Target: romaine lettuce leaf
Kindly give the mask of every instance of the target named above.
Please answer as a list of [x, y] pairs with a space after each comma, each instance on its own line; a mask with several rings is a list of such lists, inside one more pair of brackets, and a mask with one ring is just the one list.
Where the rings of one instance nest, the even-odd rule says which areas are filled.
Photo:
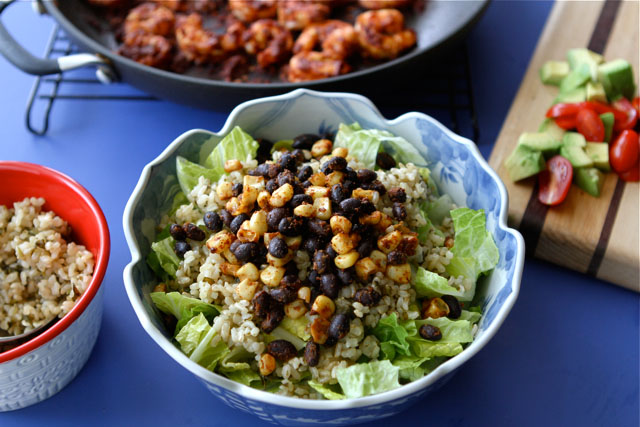
[[452, 342], [428, 341], [418, 337], [410, 337], [408, 340], [413, 354], [418, 357], [429, 358], [440, 356], [447, 356], [449, 357], [454, 356], [462, 352], [463, 348], [461, 344]]
[[235, 159], [244, 161], [255, 158], [260, 144], [252, 137], [243, 131], [240, 127], [237, 126], [232, 129], [230, 133], [224, 137], [212, 151], [205, 161], [205, 166], [217, 172], [221, 176], [225, 174], [224, 167], [224, 163], [228, 160]]
[[[394, 358], [396, 352], [405, 355], [410, 355], [409, 343], [405, 340], [408, 336], [415, 334], [415, 330], [410, 332], [402, 325], [398, 323], [396, 314], [392, 313], [391, 315], [380, 319], [377, 325], [372, 331], [381, 344], [381, 349], [387, 358], [392, 359]], [[415, 329], [415, 325], [413, 325], [413, 329]]]
[[448, 194], [444, 194], [429, 204], [426, 210], [426, 216], [430, 219], [432, 223], [439, 225], [442, 224], [443, 219], [449, 215], [452, 208], [454, 204], [452, 199]]
[[159, 309], [165, 313], [173, 315], [178, 321], [176, 328], [176, 332], [180, 331], [184, 326], [189, 321], [195, 316], [201, 313], [208, 319], [212, 319], [219, 314], [220, 308], [198, 299], [185, 296], [178, 292], [171, 292], [167, 293], [161, 292], [153, 292], [150, 295], [154, 303]]
[[304, 341], [308, 341], [311, 337], [308, 331], [309, 320], [306, 316], [302, 316], [294, 320], [287, 316], [286, 315], [279, 325], [285, 329], [289, 332], [295, 335]]
[[423, 325], [428, 324], [439, 328], [442, 334], [442, 338], [437, 342], [442, 343], [446, 342], [459, 343], [467, 343], [473, 341], [472, 324], [466, 320], [453, 320], [446, 317], [442, 317], [440, 318], [430, 318], [414, 321], [417, 328]]
[[459, 320], [466, 320], [473, 324], [477, 323], [481, 318], [482, 317], [482, 313], [481, 312], [462, 310], [460, 315]]
[[306, 342], [301, 339], [296, 335], [288, 330], [281, 324], [277, 327], [269, 334], [265, 335], [265, 341], [268, 343], [278, 339], [282, 339], [288, 341], [294, 345], [298, 351], [306, 346]]
[[242, 369], [233, 371], [224, 371], [220, 368], [220, 372], [224, 374], [228, 378], [234, 381], [238, 382], [247, 386], [257, 387], [258, 385], [263, 386], [262, 379], [260, 375], [251, 368]]
[[415, 147], [405, 139], [401, 137], [393, 135], [392, 133], [384, 131], [379, 131], [378, 137], [382, 140], [382, 149], [393, 157], [397, 161], [405, 164], [412, 163], [417, 166], [426, 166], [426, 162], [416, 147]]
[[201, 312], [199, 315], [194, 317], [188, 321], [175, 337], [176, 341], [180, 344], [182, 352], [189, 356], [194, 352], [200, 343], [211, 329], [211, 327], [203, 314]]
[[[148, 256], [147, 261], [150, 267], [162, 278], [166, 278], [167, 274], [170, 278], [175, 278], [177, 270], [179, 267], [180, 259], [176, 254], [174, 250], [174, 239], [171, 237], [167, 237], [152, 243], [151, 247], [152, 251]], [[163, 271], [166, 274], [162, 274]]]
[[410, 355], [412, 356], [399, 356], [392, 361], [392, 364], [400, 369], [399, 373], [399, 377], [404, 380], [413, 381], [420, 378], [424, 376], [425, 372], [420, 366], [430, 358], [426, 357], [421, 357]]
[[271, 147], [270, 153], [273, 154], [274, 152], [279, 151], [284, 148], [290, 151], [293, 149], [293, 140], [280, 140], [273, 144], [272, 149]]
[[334, 147], [344, 147], [349, 149], [349, 154], [356, 158], [368, 168], [372, 169], [375, 167], [377, 155], [380, 149], [382, 142], [377, 132], [381, 132], [362, 129], [358, 123], [349, 124], [340, 123], [334, 142]]
[[336, 400], [345, 399], [345, 395], [337, 392], [333, 390], [326, 385], [321, 384], [311, 380], [309, 380], [308, 385], [322, 395], [325, 399], [332, 400]]
[[190, 161], [181, 156], [177, 156], [176, 161], [176, 170], [179, 184], [184, 194], [188, 195], [198, 183], [200, 176], [203, 176], [211, 182], [217, 182], [220, 177], [224, 174], [224, 168], [221, 173], [217, 170], [211, 169]]
[[427, 270], [419, 266], [413, 276], [413, 284], [418, 297], [439, 297], [443, 295], [451, 295], [459, 298], [463, 296], [464, 293], [453, 287], [448, 284], [448, 280], [436, 273]]
[[336, 376], [347, 398], [357, 398], [394, 389], [400, 386], [398, 378], [400, 369], [387, 360], [381, 361], [374, 361], [362, 364], [355, 364], [346, 368], [338, 368], [336, 371]]

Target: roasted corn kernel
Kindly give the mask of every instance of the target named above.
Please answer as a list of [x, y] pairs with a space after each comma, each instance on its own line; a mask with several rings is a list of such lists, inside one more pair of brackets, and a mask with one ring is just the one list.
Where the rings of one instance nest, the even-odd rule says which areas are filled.
[[292, 185], [288, 183], [286, 183], [274, 191], [271, 196], [270, 201], [270, 205], [274, 207], [281, 207], [285, 205], [293, 196], [294, 192]]
[[228, 250], [231, 244], [236, 238], [234, 234], [227, 230], [223, 230], [211, 236], [207, 241], [206, 246], [211, 252], [220, 254]]
[[268, 265], [260, 274], [260, 280], [266, 285], [270, 287], [275, 287], [279, 285], [285, 273], [285, 267], [277, 267], [272, 265]]
[[220, 269], [221, 273], [227, 275], [232, 276], [236, 276], [239, 268], [239, 266], [234, 264], [224, 262], [226, 263], [220, 263]]
[[294, 208], [293, 214], [297, 216], [304, 217], [311, 217], [314, 215], [315, 211], [312, 205], [308, 203], [304, 203]]
[[235, 274], [240, 280], [248, 279], [252, 281], [256, 281], [259, 280], [259, 271], [257, 267], [252, 263], [247, 263], [242, 266], [238, 268]]
[[223, 181], [223, 182], [218, 183], [216, 187], [216, 192], [219, 198], [223, 201], [227, 200], [233, 196], [232, 187], [233, 187], [233, 183], [227, 181]]
[[345, 217], [339, 215], [335, 215], [330, 218], [330, 224], [333, 234], [345, 233], [349, 233], [351, 231], [352, 225], [351, 221]]
[[303, 286], [305, 287], [301, 287], [298, 291], [298, 298], [299, 298], [305, 302], [310, 304], [311, 290], [309, 287]]
[[268, 191], [264, 190], [258, 194], [257, 201], [258, 204], [261, 209], [268, 209], [270, 205], [270, 201], [271, 195]]
[[381, 221], [382, 217], [382, 213], [379, 211], [375, 211], [370, 214], [366, 215], [360, 217], [359, 220], [361, 224], [371, 225], [375, 225], [379, 223]]
[[316, 218], [323, 220], [327, 220], [331, 217], [332, 213], [331, 202], [328, 197], [321, 197], [314, 200], [313, 206], [315, 211]]
[[358, 252], [354, 250], [345, 254], [338, 255], [334, 260], [335, 266], [341, 269], [346, 269], [351, 267], [355, 264], [359, 257]]
[[335, 305], [333, 301], [328, 297], [324, 295], [318, 295], [312, 305], [312, 311], [316, 313], [323, 318], [328, 319], [332, 316], [335, 311]]
[[271, 355], [267, 353], [263, 353], [260, 358], [259, 366], [259, 370], [261, 375], [266, 376], [272, 373], [276, 368], [276, 363], [275, 358]]
[[267, 254], [266, 258], [269, 265], [277, 267], [281, 267], [285, 266], [288, 262], [292, 260], [294, 256], [294, 252], [292, 250], [288, 250], [287, 254], [282, 258], [279, 258], [275, 257], [269, 253]]
[[387, 254], [393, 250], [398, 246], [402, 239], [402, 234], [398, 230], [394, 230], [394, 231], [383, 236], [378, 239], [377, 244], [378, 248], [383, 252]]
[[330, 324], [328, 320], [321, 317], [317, 317], [310, 325], [310, 332], [313, 342], [319, 344], [323, 344], [327, 341], [328, 337], [328, 331]]
[[409, 263], [398, 265], [387, 265], [386, 272], [386, 276], [390, 279], [397, 283], [402, 284], [409, 283], [411, 278], [411, 269]]
[[311, 175], [308, 180], [313, 186], [317, 186], [324, 187], [326, 182], [326, 175], [322, 172], [318, 172]]
[[239, 297], [246, 301], [251, 301], [253, 298], [259, 286], [259, 282], [248, 279], [244, 279], [237, 284], [235, 290]]
[[357, 276], [363, 281], [367, 281], [372, 273], [373, 275], [377, 271], [377, 267], [373, 261], [369, 256], [364, 258], [360, 259], [356, 262], [355, 267]]
[[310, 196], [315, 200], [322, 197], [328, 197], [330, 192], [329, 188], [318, 186], [313, 185], [305, 189], [305, 194], [309, 195]]
[[245, 219], [237, 233], [238, 239], [243, 242], [258, 242], [260, 238], [260, 235], [252, 230], [251, 229], [250, 221]]
[[344, 177], [344, 173], [339, 171], [335, 171], [326, 176], [326, 183], [325, 185], [330, 188], [331, 187], [336, 184], [338, 184], [342, 182]]
[[326, 139], [322, 139], [317, 141], [313, 144], [311, 149], [311, 153], [313, 157], [321, 157], [331, 152], [333, 144], [330, 140]]
[[235, 159], [230, 159], [224, 162], [224, 171], [228, 173], [242, 169], [242, 164], [239, 160]]
[[287, 245], [292, 251], [296, 251], [300, 246], [302, 242], [302, 236], [294, 236], [292, 237], [287, 237], [286, 236], [285, 241]]
[[345, 254], [353, 250], [355, 246], [351, 238], [348, 234], [342, 233], [338, 233], [332, 237], [331, 241], [331, 245], [334, 250], [340, 255]]
[[307, 308], [303, 300], [297, 298], [296, 300], [284, 306], [285, 315], [290, 318], [295, 320], [301, 317], [307, 312]]
[[422, 305], [421, 316], [423, 319], [430, 318], [437, 318], [444, 317], [448, 316], [450, 311], [449, 307], [443, 299], [437, 297], [435, 298], [427, 299], [423, 300]]
[[345, 147], [337, 147], [333, 149], [332, 154], [333, 156], [345, 158], [348, 156], [348, 149]]
[[384, 272], [386, 271], [387, 263], [387, 256], [382, 252], [378, 250], [373, 250], [370, 254], [369, 256], [376, 266], [376, 270], [379, 272]]
[[374, 193], [378, 193], [376, 191], [372, 190], [366, 190], [361, 188], [357, 188], [352, 191], [352, 197], [357, 198], [363, 198], [373, 202], [374, 197]]
[[249, 229], [255, 233], [260, 237], [266, 233], [268, 229], [267, 222], [267, 216], [266, 212], [262, 210], [258, 210], [253, 213], [251, 217], [249, 225]]

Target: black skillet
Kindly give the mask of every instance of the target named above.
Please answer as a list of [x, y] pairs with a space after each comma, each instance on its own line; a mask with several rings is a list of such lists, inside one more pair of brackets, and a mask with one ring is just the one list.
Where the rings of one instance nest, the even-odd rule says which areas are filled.
[[[394, 60], [337, 77], [302, 83], [237, 83], [179, 74], [142, 65], [114, 52], [116, 43], [112, 33], [103, 30], [109, 27], [83, 0], [37, 0], [34, 5], [37, 9], [52, 16], [61, 26], [72, 40], [87, 53], [67, 56], [56, 59], [42, 59], [33, 56], [12, 38], [0, 20], [0, 52], [17, 67], [30, 74], [41, 75], [51, 74], [86, 66], [94, 66], [101, 81], [106, 82], [121, 80], [158, 97], [201, 108], [225, 109], [245, 100], [263, 96], [284, 93], [299, 87], [307, 87], [319, 90], [353, 91], [359, 85], [379, 84], [390, 78], [398, 78], [397, 71], [408, 68], [431, 55], [446, 48], [465, 34], [479, 18], [488, 5], [488, 0], [469, 1], [427, 0], [423, 11], [412, 15], [406, 22], [407, 26], [416, 30], [418, 36], [417, 47], [408, 53]], [[10, 4], [15, 0], [0, 0], [0, 14]]]

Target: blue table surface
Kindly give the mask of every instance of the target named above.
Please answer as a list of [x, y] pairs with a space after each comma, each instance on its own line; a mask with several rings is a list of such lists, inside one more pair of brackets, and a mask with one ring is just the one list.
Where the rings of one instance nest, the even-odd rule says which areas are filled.
[[[124, 292], [122, 270], [130, 258], [121, 226], [123, 209], [144, 165], [157, 156], [172, 139], [190, 128], [220, 129], [228, 112], [203, 111], [165, 102], [84, 101], [55, 103], [49, 135], [35, 138], [24, 127], [25, 102], [33, 80], [0, 57], [0, 159], [21, 160], [43, 164], [69, 174], [85, 186], [102, 206], [111, 230], [112, 246], [111, 257], [105, 280], [105, 309], [101, 333], [88, 363], [73, 382], [52, 398], [26, 409], [0, 414], [0, 426], [52, 425], [262, 425], [261, 420], [229, 408], [206, 391], [199, 381], [165, 354], [143, 331]], [[527, 257], [519, 299], [499, 332], [477, 356], [470, 360], [444, 388], [402, 414], [373, 424], [378, 425], [578, 425], [639, 426], [639, 295], [601, 281]], [[505, 2], [494, 1], [468, 38], [476, 104], [481, 134], [478, 144], [484, 156], [488, 157], [552, 6], [545, 2]], [[52, 24], [51, 18], [34, 16], [27, 0], [9, 8], [3, 17], [11, 32], [34, 53], [42, 52]]]

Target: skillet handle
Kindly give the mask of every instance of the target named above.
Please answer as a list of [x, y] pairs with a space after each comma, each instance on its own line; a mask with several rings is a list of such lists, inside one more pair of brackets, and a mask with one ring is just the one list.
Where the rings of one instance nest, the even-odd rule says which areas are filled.
[[[69, 55], [53, 59], [47, 59], [35, 57], [15, 40], [9, 33], [0, 19], [0, 53], [10, 62], [18, 68], [29, 74], [38, 75], [56, 74], [64, 71], [87, 66], [99, 66], [98, 74], [101, 81], [108, 82], [114, 74], [111, 70], [107, 61], [96, 55], [85, 53]], [[15, 0], [0, 0], [0, 15], [10, 4], [14, 3]]]

